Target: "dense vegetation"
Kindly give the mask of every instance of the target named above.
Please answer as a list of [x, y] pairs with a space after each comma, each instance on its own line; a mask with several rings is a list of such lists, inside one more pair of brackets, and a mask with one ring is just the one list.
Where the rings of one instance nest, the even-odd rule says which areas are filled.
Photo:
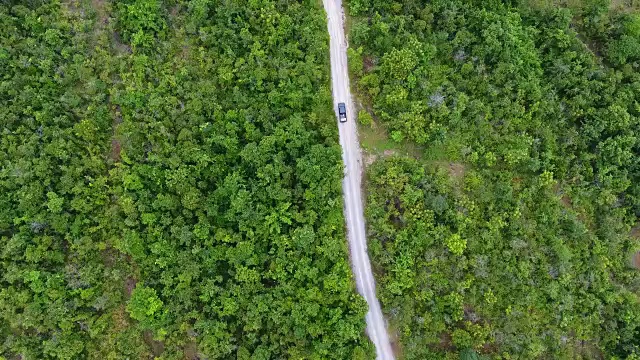
[[365, 302], [354, 293], [346, 252], [340, 190], [342, 167], [331, 105], [325, 16], [318, 2], [278, 0], [234, 1], [32, 1], [0, 2], [0, 336], [0, 359], [161, 358], [256, 359], [370, 359], [373, 351], [364, 334]]
[[382, 304], [400, 341], [401, 356], [407, 359], [443, 358], [562, 359], [632, 359], [640, 357], [640, 276], [629, 265], [631, 254], [640, 248], [639, 241], [628, 234], [640, 211], [640, 16], [629, 9], [616, 10], [606, 1], [585, 1], [565, 9], [549, 1], [414, 1], [394, 2], [350, 0], [350, 70], [357, 78], [357, 90], [374, 119], [385, 126], [394, 142], [410, 141], [423, 147], [418, 159], [386, 158], [373, 163], [368, 174], [368, 215], [371, 254], [376, 264]]

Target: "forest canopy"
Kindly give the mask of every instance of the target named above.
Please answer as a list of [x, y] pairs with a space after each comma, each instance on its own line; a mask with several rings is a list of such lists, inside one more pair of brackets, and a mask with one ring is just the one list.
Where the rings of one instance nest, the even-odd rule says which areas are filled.
[[0, 262], [0, 359], [132, 359], [160, 357], [164, 359], [371, 359], [374, 351], [364, 333], [366, 304], [354, 291], [345, 243], [341, 191], [342, 163], [331, 99], [325, 14], [317, 1], [262, 0], [248, 1], [169, 1], [147, 0], [99, 1], [0, 1]]
[[[137, 358], [188, 359], [373, 359], [374, 349], [364, 334], [366, 303], [355, 293], [345, 244], [340, 187], [343, 169], [331, 101], [327, 23], [319, 0], [168, 0], [8, 0], [0, 2], [0, 355], [0, 359], [114, 359]], [[402, 1], [348, 0], [349, 66], [362, 107], [357, 114], [363, 128], [382, 126], [395, 146], [412, 143], [420, 150], [411, 157], [381, 153], [367, 169], [366, 202], [369, 242], [382, 303], [400, 359], [640, 359], [640, 276], [630, 259], [640, 248], [637, 223], [640, 209], [640, 14], [629, 1], [467, 0]]]
[[368, 234], [383, 308], [398, 339], [400, 357], [407, 359], [447, 358], [536, 359], [640, 359], [640, 275], [631, 265], [631, 257], [640, 247], [635, 227], [640, 210], [640, 38], [638, 9], [619, 7], [607, 1], [401, 1], [349, 0], [350, 26], [349, 66], [366, 113], [363, 127], [382, 126], [399, 149], [407, 141], [420, 149], [411, 156], [380, 154], [368, 170], [367, 193]]

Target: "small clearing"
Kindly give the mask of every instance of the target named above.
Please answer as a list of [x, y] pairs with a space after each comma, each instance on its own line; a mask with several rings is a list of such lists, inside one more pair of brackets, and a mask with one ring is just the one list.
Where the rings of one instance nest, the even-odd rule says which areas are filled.
[[128, 277], [125, 281], [125, 292], [127, 299], [131, 297], [131, 295], [137, 284], [137, 280], [136, 279], [132, 277]]

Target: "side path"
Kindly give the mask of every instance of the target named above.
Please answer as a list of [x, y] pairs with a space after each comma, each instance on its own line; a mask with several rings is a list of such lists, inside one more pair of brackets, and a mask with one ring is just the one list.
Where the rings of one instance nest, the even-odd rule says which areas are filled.
[[347, 61], [347, 44], [344, 34], [344, 17], [341, 0], [323, 0], [324, 7], [328, 18], [328, 29], [330, 36], [330, 50], [332, 85], [334, 108], [337, 114], [337, 104], [343, 101], [346, 105], [348, 121], [344, 123], [338, 122], [340, 142], [342, 149], [342, 154], [346, 169], [345, 177], [343, 181], [343, 190], [345, 205], [345, 215], [352, 267], [356, 282], [358, 292], [363, 296], [369, 306], [369, 310], [366, 316], [367, 334], [375, 345], [378, 360], [394, 360], [394, 358], [385, 323], [375, 289], [375, 282], [372, 272], [367, 250], [367, 246], [361, 189], [362, 170], [361, 161], [361, 153], [358, 140], [354, 108], [350, 91]]

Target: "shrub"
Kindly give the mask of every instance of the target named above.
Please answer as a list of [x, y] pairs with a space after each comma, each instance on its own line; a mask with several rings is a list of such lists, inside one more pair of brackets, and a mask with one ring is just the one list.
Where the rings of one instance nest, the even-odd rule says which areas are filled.
[[371, 115], [365, 110], [360, 110], [358, 114], [358, 120], [361, 125], [367, 126], [371, 126], [373, 122], [373, 119]]
[[118, 28], [124, 40], [129, 42], [135, 48], [149, 48], [153, 46], [156, 39], [164, 37], [166, 29], [166, 22], [163, 12], [162, 3], [158, 0], [135, 0], [130, 3], [122, 3], [118, 4]]

